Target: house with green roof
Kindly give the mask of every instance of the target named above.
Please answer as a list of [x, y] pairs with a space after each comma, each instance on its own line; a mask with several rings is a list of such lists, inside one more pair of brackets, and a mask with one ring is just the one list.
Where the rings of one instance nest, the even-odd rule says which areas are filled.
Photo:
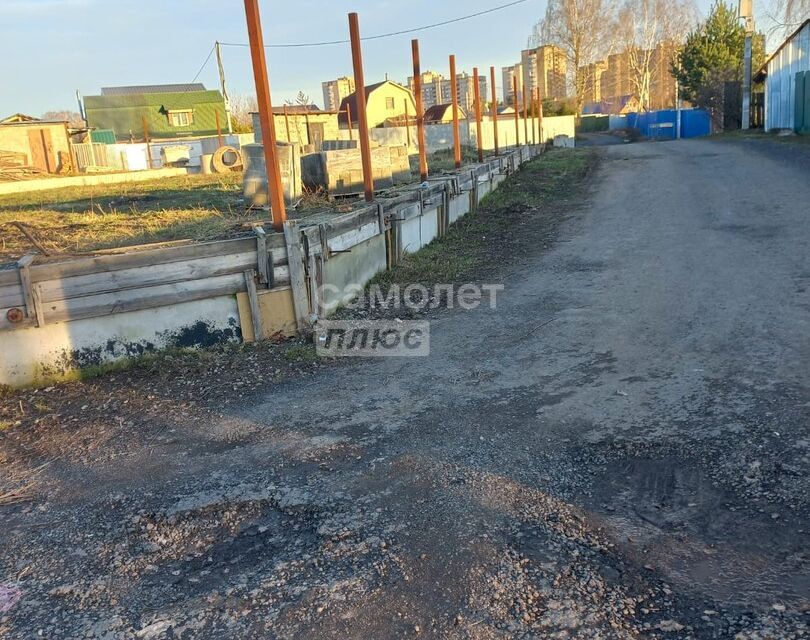
[[203, 85], [198, 83], [182, 85], [157, 85], [102, 88], [101, 95], [84, 97], [85, 118], [89, 127], [96, 129], [109, 129], [114, 131], [117, 140], [144, 139], [144, 121], [151, 139], [194, 138], [217, 135], [217, 118], [221, 130], [227, 134], [228, 129], [225, 102], [220, 91], [207, 91]]

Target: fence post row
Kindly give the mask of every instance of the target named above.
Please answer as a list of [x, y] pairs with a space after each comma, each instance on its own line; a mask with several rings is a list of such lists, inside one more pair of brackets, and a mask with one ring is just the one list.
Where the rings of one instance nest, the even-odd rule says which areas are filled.
[[358, 134], [360, 141], [361, 155], [364, 184], [365, 200], [370, 203], [373, 199], [374, 185], [371, 160], [364, 75], [359, 24], [359, 18], [357, 13], [349, 13], [349, 25], [355, 85], [355, 94], [357, 105]]
[[278, 231], [282, 231], [286, 216], [284, 196], [276, 146], [276, 138], [267, 66], [264, 47], [258, 0], [245, 0], [245, 7], [252, 62], [260, 118], [268, 184], [274, 228]]

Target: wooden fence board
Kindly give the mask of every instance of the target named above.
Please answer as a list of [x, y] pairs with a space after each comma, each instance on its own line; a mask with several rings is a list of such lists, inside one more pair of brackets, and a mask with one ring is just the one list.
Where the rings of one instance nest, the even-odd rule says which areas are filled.
[[[32, 282], [39, 282], [61, 278], [142, 267], [208, 257], [244, 253], [256, 249], [255, 236], [238, 239], [219, 241], [140, 251], [115, 255], [104, 255], [73, 259], [68, 261], [47, 263], [32, 265], [31, 270]], [[279, 234], [271, 234], [267, 236], [267, 248], [273, 250], [284, 246], [283, 237]]]
[[238, 273], [197, 280], [173, 283], [118, 292], [114, 292], [50, 302], [43, 304], [45, 319], [48, 323], [61, 322], [103, 316], [177, 304], [184, 302], [234, 294], [246, 291], [244, 272]]
[[341, 235], [328, 240], [327, 244], [329, 252], [334, 252], [350, 250], [352, 247], [380, 234], [379, 223], [376, 219]]
[[49, 302], [102, 293], [140, 288], [189, 280], [201, 279], [242, 272], [256, 266], [257, 257], [255, 247], [255, 240], [252, 240], [253, 250], [243, 253], [199, 258], [182, 262], [165, 263], [149, 266], [76, 276], [40, 282], [44, 302]]
[[19, 281], [19, 277], [15, 271], [15, 276], [17, 277], [17, 281], [15, 284], [11, 285], [0, 286], [0, 308], [20, 307], [24, 305], [25, 300], [22, 287]]

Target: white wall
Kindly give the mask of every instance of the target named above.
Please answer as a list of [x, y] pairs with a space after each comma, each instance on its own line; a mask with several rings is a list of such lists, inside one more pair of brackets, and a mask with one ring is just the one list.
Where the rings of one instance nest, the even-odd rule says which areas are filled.
[[232, 295], [144, 310], [74, 321], [0, 332], [0, 384], [20, 386], [62, 376], [77, 367], [103, 364], [128, 356], [138, 355], [152, 348], [163, 348], [171, 346], [191, 346], [208, 341], [212, 344], [214, 339], [237, 340], [241, 335], [236, 297]]
[[[452, 124], [434, 124], [425, 126], [425, 137], [428, 154], [439, 150], [451, 148], [454, 144]], [[542, 142], [551, 141], [556, 135], [567, 135], [572, 138], [575, 136], [575, 116], [556, 116], [542, 118]], [[405, 127], [386, 127], [370, 129], [370, 138], [384, 145], [407, 145], [408, 135]], [[516, 130], [514, 119], [504, 116], [498, 119], [499, 148], [510, 147], [516, 145]], [[460, 121], [460, 139], [462, 145], [476, 146], [477, 129], [474, 119]], [[528, 141], [526, 137], [526, 129], [521, 117], [518, 128], [520, 144], [533, 143], [538, 119], [528, 119]], [[483, 149], [494, 150], [494, 123], [486, 117], [482, 123]], [[411, 147], [418, 150], [416, 126], [411, 126], [410, 131]]]
[[795, 74], [801, 71], [810, 71], [810, 23], [803, 28], [781, 48], [767, 65], [768, 76], [766, 81], [765, 100], [765, 131], [776, 129], [793, 129], [795, 122]]

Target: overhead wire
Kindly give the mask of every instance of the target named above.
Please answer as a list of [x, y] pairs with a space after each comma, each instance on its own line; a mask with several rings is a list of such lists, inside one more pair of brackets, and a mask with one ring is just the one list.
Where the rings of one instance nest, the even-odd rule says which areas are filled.
[[[360, 40], [367, 41], [375, 40], [418, 32], [452, 24], [489, 14], [524, 3], [531, 1], [529, 0], [513, 0], [513, 1], [484, 10], [463, 16], [434, 23], [422, 26], [364, 37]], [[316, 42], [294, 43], [287, 43], [265, 44], [265, 48], [299, 48], [338, 45], [351, 43], [349, 39]], [[246, 43], [233, 43], [221, 42], [221, 46], [242, 47], [249, 47], [250, 45]]]
[[202, 73], [205, 68], [210, 60], [216, 48], [216, 44], [213, 44], [205, 60], [199, 69], [197, 73], [192, 81], [192, 84], [197, 81], [197, 80]]

